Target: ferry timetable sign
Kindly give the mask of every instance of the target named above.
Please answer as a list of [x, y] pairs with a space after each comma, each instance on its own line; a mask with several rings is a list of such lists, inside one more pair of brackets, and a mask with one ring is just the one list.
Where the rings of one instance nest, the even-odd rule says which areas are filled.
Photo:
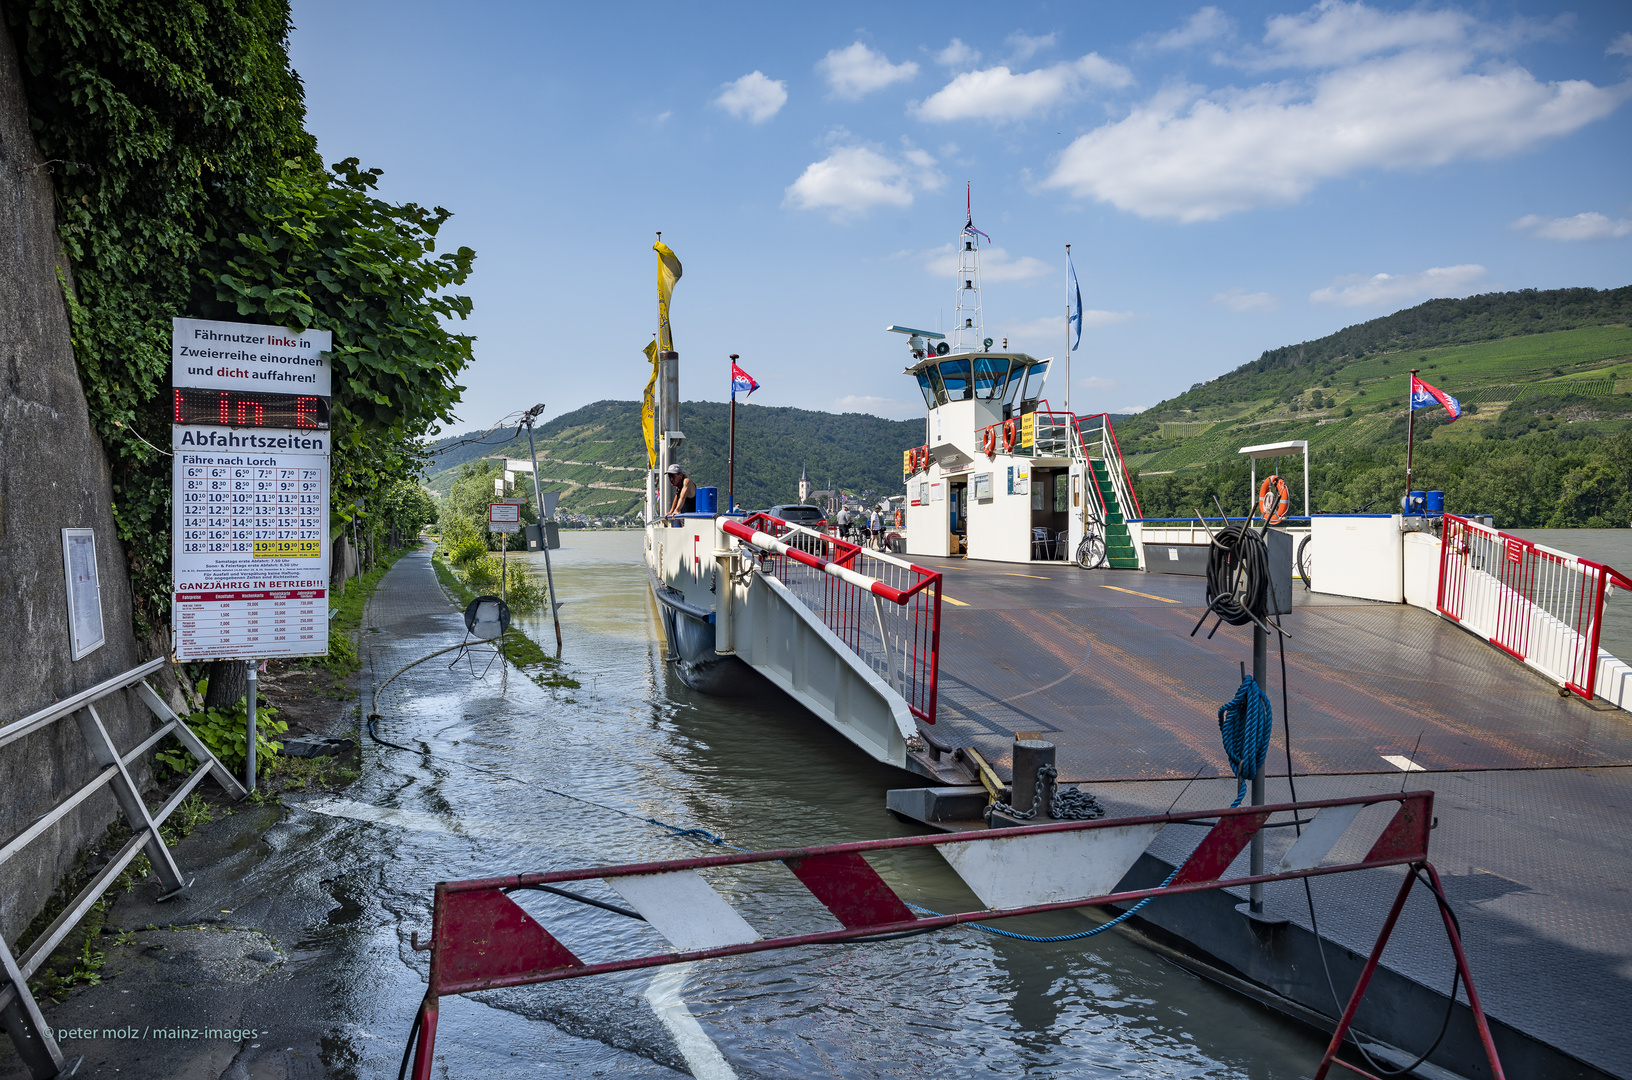
[[319, 655], [327, 652], [328, 510], [330, 491], [329, 389], [328, 332], [296, 334], [279, 327], [176, 319], [173, 333], [174, 384], [178, 404], [188, 394], [219, 397], [202, 409], [178, 406], [173, 418], [172, 625], [177, 660]]

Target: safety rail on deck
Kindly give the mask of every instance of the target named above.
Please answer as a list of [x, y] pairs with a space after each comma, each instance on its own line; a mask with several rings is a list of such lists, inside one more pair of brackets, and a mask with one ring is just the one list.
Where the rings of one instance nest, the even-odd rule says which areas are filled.
[[913, 715], [928, 724], [936, 723], [939, 629], [943, 575], [880, 552], [765, 514], [753, 514], [741, 522], [725, 520], [722, 527], [730, 535], [762, 551], [760, 570], [781, 582], [849, 648], [904, 698]]
[[1108, 414], [1102, 413], [1075, 417], [1076, 441], [1085, 460], [1099, 457], [1103, 461], [1125, 518], [1138, 518], [1144, 515]]
[[1456, 515], [1444, 514], [1437, 610], [1586, 699], [1594, 696], [1600, 663], [1599, 644], [1605, 600], [1613, 587], [1632, 590], [1632, 580], [1610, 567], [1507, 534]]

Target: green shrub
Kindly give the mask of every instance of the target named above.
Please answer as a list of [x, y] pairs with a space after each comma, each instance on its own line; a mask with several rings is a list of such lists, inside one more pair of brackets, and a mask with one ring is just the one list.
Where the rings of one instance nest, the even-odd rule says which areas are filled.
[[[183, 719], [223, 766], [236, 775], [242, 773], [246, 755], [246, 711], [242, 702], [230, 710], [206, 710], [190, 714]], [[256, 772], [258, 776], [269, 768], [282, 744], [273, 738], [288, 730], [288, 723], [274, 719], [278, 710], [262, 705], [257, 708]], [[198, 764], [190, 752], [180, 748], [160, 752], [154, 756], [160, 764], [173, 773], [179, 775], [191, 772]]]

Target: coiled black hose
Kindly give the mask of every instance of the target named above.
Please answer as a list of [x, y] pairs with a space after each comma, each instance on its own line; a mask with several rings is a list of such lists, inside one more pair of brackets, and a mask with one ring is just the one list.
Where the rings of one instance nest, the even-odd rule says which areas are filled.
[[1267, 544], [1261, 535], [1251, 529], [1248, 523], [1240, 522], [1223, 528], [1212, 536], [1206, 576], [1207, 609], [1229, 625], [1242, 625], [1264, 617], [1267, 607], [1267, 593], [1269, 586], [1269, 562]]

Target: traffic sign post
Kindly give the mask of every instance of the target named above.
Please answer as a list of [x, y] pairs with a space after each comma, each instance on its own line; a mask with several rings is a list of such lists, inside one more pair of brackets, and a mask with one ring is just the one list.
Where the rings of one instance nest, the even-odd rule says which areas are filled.
[[507, 602], [507, 566], [508, 534], [513, 534], [521, 531], [520, 510], [523, 499], [499, 499], [490, 504], [488, 519], [488, 531], [507, 535], [501, 550], [501, 598]]

